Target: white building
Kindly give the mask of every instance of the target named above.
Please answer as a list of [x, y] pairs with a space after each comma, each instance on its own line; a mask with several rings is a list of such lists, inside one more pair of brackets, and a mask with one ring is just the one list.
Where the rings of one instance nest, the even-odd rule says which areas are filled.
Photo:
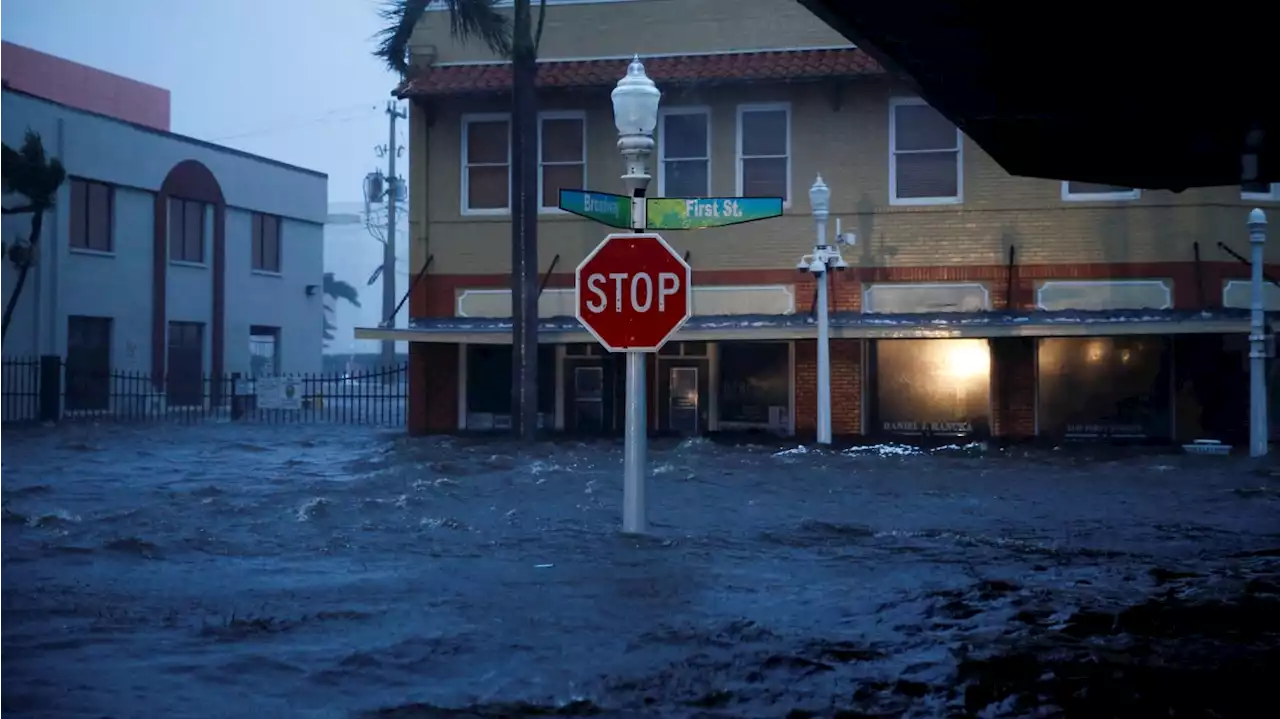
[[[52, 354], [66, 359], [67, 408], [105, 409], [111, 391], [104, 386], [76, 387], [70, 372], [96, 377], [129, 372], [146, 373], [173, 404], [188, 404], [201, 386], [194, 378], [253, 372], [301, 373], [321, 368], [323, 321], [324, 226], [327, 201], [326, 175], [12, 90], [3, 90], [3, 143], [18, 148], [28, 128], [40, 134], [48, 156], [60, 158], [69, 176], [58, 192], [55, 209], [46, 216], [35, 263], [2, 346], [5, 360]], [[30, 232], [30, 214], [4, 216], [3, 237], [7, 246]], [[2, 273], [5, 299], [12, 293], [18, 272], [7, 259]], [[5, 206], [20, 204], [20, 196], [5, 196]]]

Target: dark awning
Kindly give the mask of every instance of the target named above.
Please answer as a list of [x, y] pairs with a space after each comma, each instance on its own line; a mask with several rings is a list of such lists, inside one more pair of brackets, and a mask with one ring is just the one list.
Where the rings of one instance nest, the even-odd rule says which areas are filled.
[[[1243, 334], [1249, 331], [1249, 311], [1238, 309], [1217, 309], [1201, 311], [1165, 310], [988, 312], [966, 313], [893, 314], [832, 313], [829, 332], [834, 339], [964, 338], [1195, 334]], [[729, 341], [808, 340], [817, 338], [817, 323], [807, 315], [774, 315], [693, 316], [674, 337], [684, 341]], [[512, 321], [508, 318], [431, 318], [413, 320], [409, 329], [355, 328], [356, 339], [441, 343], [510, 344], [512, 335]], [[539, 320], [538, 341], [545, 344], [597, 342], [574, 317], [553, 317]]]
[[1247, 135], [1258, 157], [1257, 181], [1280, 182], [1280, 105], [1277, 101], [1275, 30], [1257, 3], [1217, 2], [1182, 8], [1165, 3], [1080, 0], [1062, 5], [938, 0], [899, 0], [895, 2], [851, 2], [847, 0], [799, 0], [814, 13], [890, 69], [912, 77], [922, 97], [948, 117], [1007, 170], [1016, 175], [1102, 183], [1147, 189], [1173, 189], [1241, 184]]

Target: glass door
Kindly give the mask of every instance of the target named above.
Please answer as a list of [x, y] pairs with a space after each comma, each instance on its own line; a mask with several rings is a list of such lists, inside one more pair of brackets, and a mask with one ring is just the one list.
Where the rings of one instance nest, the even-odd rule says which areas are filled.
[[603, 368], [599, 366], [580, 366], [573, 369], [573, 404], [574, 420], [573, 425], [578, 431], [599, 432], [604, 430], [604, 391]]
[[669, 391], [668, 425], [671, 431], [682, 434], [695, 435], [699, 433], [699, 396], [698, 367], [670, 367], [669, 372]]

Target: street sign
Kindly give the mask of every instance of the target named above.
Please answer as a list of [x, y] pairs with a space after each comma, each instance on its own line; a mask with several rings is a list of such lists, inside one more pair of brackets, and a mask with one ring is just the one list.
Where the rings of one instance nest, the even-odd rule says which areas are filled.
[[609, 234], [578, 266], [575, 276], [575, 315], [585, 328], [610, 352], [656, 352], [692, 315], [691, 267], [656, 233]]
[[727, 226], [777, 217], [783, 214], [783, 198], [740, 197], [736, 198], [650, 198], [646, 200], [647, 228], [655, 230], [683, 230]]
[[559, 194], [559, 209], [603, 224], [607, 226], [623, 229], [631, 229], [632, 209], [631, 198], [623, 195], [571, 189], [560, 189]]

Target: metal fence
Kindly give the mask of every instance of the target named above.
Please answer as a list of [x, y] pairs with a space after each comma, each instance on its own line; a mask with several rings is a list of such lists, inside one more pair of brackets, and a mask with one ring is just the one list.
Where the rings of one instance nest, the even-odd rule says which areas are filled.
[[407, 364], [357, 373], [301, 374], [278, 377], [244, 377], [236, 373], [217, 376], [172, 375], [158, 378], [149, 372], [97, 371], [73, 367], [58, 357], [4, 359], [0, 388], [0, 404], [4, 423], [75, 421], [79, 420], [135, 422], [168, 421], [191, 423], [210, 419], [262, 423], [323, 423], [404, 426], [407, 412]]

